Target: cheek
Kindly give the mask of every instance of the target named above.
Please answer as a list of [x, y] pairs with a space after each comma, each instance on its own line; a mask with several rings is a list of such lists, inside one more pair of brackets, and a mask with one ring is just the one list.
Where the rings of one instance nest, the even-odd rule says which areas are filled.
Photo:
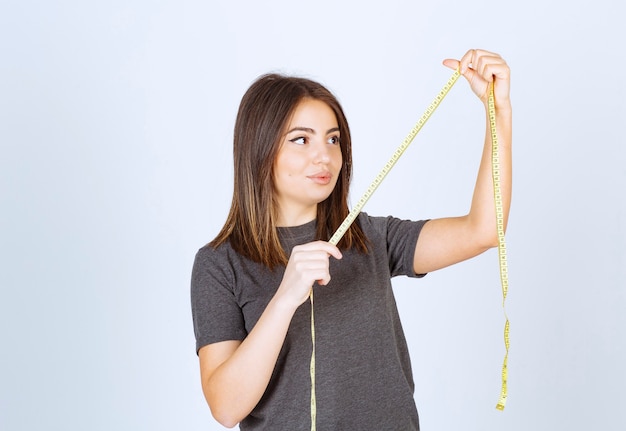
[[290, 171], [289, 166], [287, 162], [288, 159], [283, 155], [279, 155], [276, 159], [273, 168], [274, 172], [274, 176], [275, 178], [279, 178], [283, 177]]
[[337, 153], [333, 159], [334, 160], [334, 164], [339, 171], [342, 168], [343, 164], [343, 159], [342, 154], [340, 148], [339, 150], [338, 148]]
[[293, 165], [295, 164], [287, 158], [282, 158], [277, 160], [276, 164], [274, 166], [274, 174], [276, 178], [288, 179], [294, 176], [297, 167]]

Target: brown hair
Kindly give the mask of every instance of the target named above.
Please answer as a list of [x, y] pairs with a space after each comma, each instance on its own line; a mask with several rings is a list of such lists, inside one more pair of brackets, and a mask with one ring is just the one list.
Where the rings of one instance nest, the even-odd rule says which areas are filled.
[[[274, 200], [273, 167], [285, 129], [298, 104], [306, 97], [326, 103], [335, 114], [341, 134], [340, 145], [343, 164], [336, 184], [329, 197], [317, 205], [317, 220], [316, 239], [328, 240], [349, 213], [347, 202], [352, 170], [351, 140], [349, 126], [340, 104], [334, 95], [322, 85], [306, 78], [285, 76], [277, 74], [267, 74], [258, 78], [245, 93], [241, 101], [234, 129], [234, 189], [230, 212], [223, 228], [210, 245], [216, 247], [229, 240], [233, 249], [242, 255], [271, 268], [286, 264], [288, 259], [281, 245], [276, 227], [277, 209]], [[338, 245], [343, 249], [355, 248], [361, 252], [367, 252], [367, 240], [359, 224], [355, 221], [347, 231]]]

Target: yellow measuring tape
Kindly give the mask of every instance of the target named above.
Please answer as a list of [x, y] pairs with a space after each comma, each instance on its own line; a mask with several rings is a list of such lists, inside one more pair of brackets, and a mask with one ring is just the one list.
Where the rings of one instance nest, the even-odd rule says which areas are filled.
[[496, 118], [493, 83], [490, 87], [488, 102], [488, 106], [492, 146], [492, 173], [494, 192], [494, 197], [498, 242], [498, 250], [500, 277], [501, 281], [503, 300], [503, 307], [505, 319], [504, 335], [505, 353], [502, 370], [502, 385], [500, 397], [496, 407], [500, 411], [504, 410], [507, 397], [507, 390], [508, 370], [507, 366], [510, 341], [509, 338], [509, 321], [506, 313], [505, 304], [506, 298], [508, 291], [508, 270], [506, 254], [506, 247], [504, 231], [504, 220], [500, 178], [500, 165], [498, 139], [496, 128]]
[[[394, 153], [370, 185], [328, 242], [336, 246], [355, 219], [356, 219], [366, 203], [411, 143], [415, 137], [448, 93], [460, 76], [460, 72], [456, 70]], [[492, 143], [492, 172], [494, 188], [494, 199], [496, 210], [496, 215], [499, 245], [498, 249], [500, 266], [500, 271], [503, 293], [503, 307], [508, 289], [508, 283], [506, 257], [506, 249], [504, 239], [504, 222], [500, 182], [500, 173], [499, 154], [497, 140], [494, 97], [493, 92], [493, 85], [490, 85], [488, 105]], [[316, 431], [316, 405], [315, 382], [315, 334], [313, 288], [310, 293], [312, 352], [310, 367], [311, 389], [311, 431]], [[502, 374], [502, 388], [500, 398], [496, 408], [503, 411], [507, 395], [507, 362], [509, 346], [509, 322], [507, 317], [505, 327], [505, 344], [506, 350]]]

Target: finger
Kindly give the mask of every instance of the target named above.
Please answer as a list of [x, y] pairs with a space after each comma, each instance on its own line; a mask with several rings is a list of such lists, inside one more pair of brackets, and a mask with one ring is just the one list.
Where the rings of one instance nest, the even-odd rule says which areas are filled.
[[330, 282], [331, 278], [329, 270], [328, 262], [327, 257], [325, 261], [326, 262], [320, 261], [316, 263], [306, 271], [305, 279], [312, 280], [312, 284], [316, 283], [320, 285], [326, 285]]
[[460, 60], [460, 70], [461, 74], [465, 76], [470, 66], [473, 62], [476, 52], [476, 50], [472, 49], [470, 49], [464, 54]]
[[294, 251], [323, 251], [329, 255], [331, 255], [337, 259], [341, 259], [342, 255], [339, 249], [335, 246], [325, 241], [315, 241], [308, 243], [304, 244], [294, 247]]
[[493, 65], [506, 65], [506, 63], [502, 57], [495, 53], [489, 51], [481, 50], [474, 50], [473, 49], [474, 53], [471, 64], [471, 68], [475, 70], [482, 78], [490, 82], [494, 73], [490, 73], [492, 69]]
[[495, 58], [499, 58], [499, 55], [486, 50], [478, 49], [469, 49], [463, 56], [460, 61], [460, 65], [461, 73], [464, 74], [470, 68], [479, 71], [480, 69], [480, 65], [484, 58], [492, 57]]
[[322, 278], [316, 280], [317, 284], [324, 286], [325, 286], [329, 283], [331, 279], [330, 274], [328, 274], [328, 275]]
[[325, 254], [322, 259], [310, 260], [294, 262], [292, 266], [292, 274], [291, 279], [299, 284], [301, 283], [305, 285], [309, 288], [316, 282], [319, 284], [324, 285], [330, 281], [330, 275], [328, 261], [328, 255]]
[[443, 65], [451, 69], [456, 70], [459, 68], [460, 61], [453, 59], [446, 59], [443, 61]]
[[499, 60], [485, 65], [483, 73], [485, 77], [489, 76], [490, 77], [494, 77], [497, 79], [509, 79], [510, 75], [510, 70], [507, 64], [504, 60], [499, 59]]

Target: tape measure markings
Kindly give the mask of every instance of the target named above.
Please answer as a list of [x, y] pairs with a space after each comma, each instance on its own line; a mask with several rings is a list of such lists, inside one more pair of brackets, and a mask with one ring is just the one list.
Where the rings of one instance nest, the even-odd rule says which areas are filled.
[[496, 125], [495, 103], [494, 96], [494, 87], [492, 82], [489, 89], [488, 107], [492, 146], [492, 173], [494, 192], [494, 200], [496, 216], [496, 224], [498, 240], [498, 250], [500, 277], [502, 287], [503, 303], [502, 303], [505, 319], [504, 335], [505, 353], [502, 369], [502, 383], [501, 394], [495, 409], [504, 410], [508, 393], [508, 355], [510, 344], [509, 332], [510, 330], [510, 324], [506, 312], [505, 303], [508, 292], [508, 268], [506, 254], [506, 245], [504, 231], [504, 221], [502, 193], [501, 187], [500, 166], [499, 149]]
[[313, 292], [311, 288], [310, 298], [311, 310], [311, 326], [312, 348], [312, 352], [310, 366], [311, 390], [311, 430], [315, 431], [316, 417], [316, 405], [315, 382], [315, 335], [314, 312]]

